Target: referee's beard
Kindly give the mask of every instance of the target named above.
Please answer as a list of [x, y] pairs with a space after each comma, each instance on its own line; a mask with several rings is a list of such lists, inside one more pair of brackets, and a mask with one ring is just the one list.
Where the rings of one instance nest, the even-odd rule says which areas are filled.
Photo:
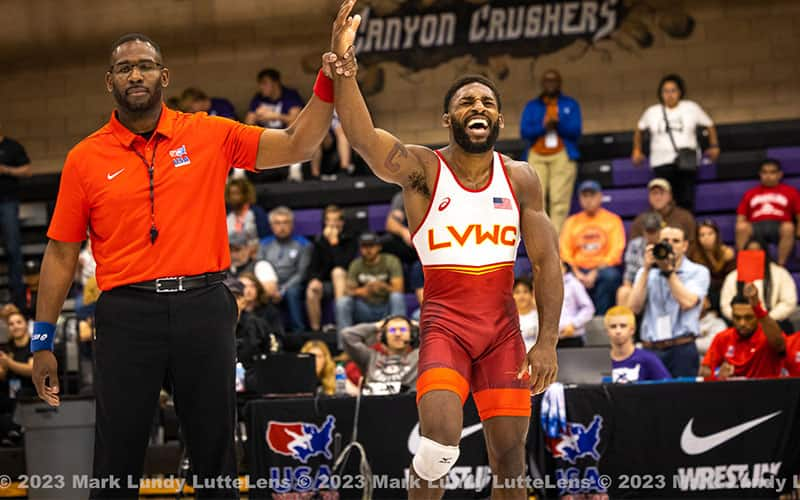
[[158, 80], [153, 88], [149, 88], [145, 85], [136, 86], [147, 90], [149, 96], [146, 100], [137, 99], [133, 96], [127, 95], [131, 88], [123, 90], [119, 89], [115, 84], [112, 88], [112, 93], [118, 107], [124, 109], [127, 113], [142, 114], [155, 108], [161, 106], [162, 99], [163, 95], [162, 88]]

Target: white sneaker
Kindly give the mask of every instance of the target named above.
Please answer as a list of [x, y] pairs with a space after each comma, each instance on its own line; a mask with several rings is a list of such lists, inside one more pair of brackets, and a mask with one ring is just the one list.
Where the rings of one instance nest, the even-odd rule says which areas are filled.
[[303, 180], [302, 167], [302, 163], [296, 163], [289, 166], [289, 170], [288, 179], [290, 182], [302, 182]]

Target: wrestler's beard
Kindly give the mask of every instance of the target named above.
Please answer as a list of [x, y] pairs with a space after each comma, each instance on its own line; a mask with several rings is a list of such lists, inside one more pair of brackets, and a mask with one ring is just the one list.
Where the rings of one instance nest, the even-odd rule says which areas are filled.
[[500, 131], [499, 122], [490, 123], [490, 133], [484, 141], [480, 142], [473, 142], [468, 135], [465, 124], [453, 121], [451, 125], [455, 142], [467, 153], [472, 154], [481, 154], [490, 151], [494, 146], [498, 138]]

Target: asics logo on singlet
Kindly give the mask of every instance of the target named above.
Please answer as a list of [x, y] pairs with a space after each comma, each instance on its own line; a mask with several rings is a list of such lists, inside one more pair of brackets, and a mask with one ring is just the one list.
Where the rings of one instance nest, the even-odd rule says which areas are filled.
[[454, 243], [462, 247], [469, 241], [473, 239], [476, 245], [488, 244], [510, 246], [516, 245], [517, 229], [515, 226], [501, 226], [496, 224], [485, 230], [483, 224], [470, 224], [465, 229], [460, 230], [453, 226], [447, 225], [443, 231], [437, 231], [435, 227], [428, 230], [428, 244], [431, 251], [452, 247]]
[[439, 204], [438, 209], [439, 211], [443, 211], [444, 210], [449, 206], [451, 199], [448, 197], [447, 197], [443, 199], [443, 201]]

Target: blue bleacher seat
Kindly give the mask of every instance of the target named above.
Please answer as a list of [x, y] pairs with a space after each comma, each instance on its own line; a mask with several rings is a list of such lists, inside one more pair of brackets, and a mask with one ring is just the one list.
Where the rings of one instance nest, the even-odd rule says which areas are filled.
[[640, 186], [639, 187], [618, 189], [608, 189], [603, 191], [603, 206], [608, 210], [622, 217], [634, 217], [640, 213], [648, 209], [649, 204], [648, 199], [648, 191], [644, 188]]
[[312, 238], [321, 232], [323, 219], [322, 220], [323, 209], [300, 209], [294, 211], [294, 233]]
[[386, 220], [390, 210], [390, 204], [381, 204], [379, 205], [370, 205], [368, 208], [368, 222], [370, 231], [377, 232], [384, 232]]
[[780, 161], [785, 175], [795, 175], [800, 174], [800, 147], [784, 147], [780, 148], [771, 148], [767, 149], [767, 157], [776, 159]]

